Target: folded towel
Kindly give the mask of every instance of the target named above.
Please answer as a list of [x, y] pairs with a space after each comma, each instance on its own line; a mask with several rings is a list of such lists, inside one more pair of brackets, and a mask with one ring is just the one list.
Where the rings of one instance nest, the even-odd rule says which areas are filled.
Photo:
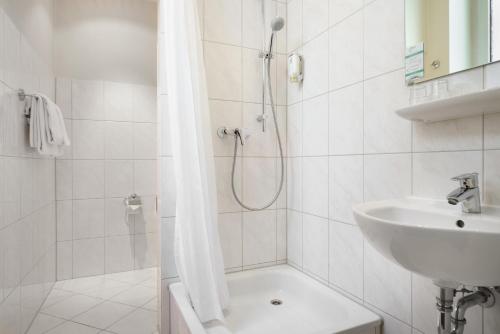
[[25, 108], [25, 114], [30, 115], [30, 146], [36, 149], [42, 155], [59, 156], [63, 154], [63, 146], [69, 146], [70, 142], [66, 130], [63, 116], [59, 107], [45, 95], [38, 93], [32, 95]]

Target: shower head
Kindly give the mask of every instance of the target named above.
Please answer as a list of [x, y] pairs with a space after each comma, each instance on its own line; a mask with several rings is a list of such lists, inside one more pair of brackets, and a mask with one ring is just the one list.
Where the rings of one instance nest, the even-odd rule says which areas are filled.
[[281, 17], [277, 16], [279, 17], [276, 17], [272, 20], [271, 25], [272, 31], [275, 32], [279, 31], [283, 28], [285, 24], [285, 20]]

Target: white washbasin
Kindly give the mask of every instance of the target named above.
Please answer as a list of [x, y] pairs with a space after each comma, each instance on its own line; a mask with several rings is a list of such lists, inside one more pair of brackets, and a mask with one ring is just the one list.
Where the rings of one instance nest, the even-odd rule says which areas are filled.
[[355, 218], [368, 242], [390, 260], [411, 271], [433, 279], [436, 284], [445, 287], [455, 287], [459, 284], [478, 286], [500, 286], [500, 207], [482, 206], [482, 214], [462, 213], [460, 206], [452, 206], [444, 201], [437, 201], [414, 198], [406, 199], [390, 200], [360, 204], [353, 208]]

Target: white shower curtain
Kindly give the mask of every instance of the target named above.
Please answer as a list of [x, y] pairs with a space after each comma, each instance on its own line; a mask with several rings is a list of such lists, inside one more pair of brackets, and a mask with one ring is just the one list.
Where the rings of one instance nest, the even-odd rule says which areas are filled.
[[217, 200], [213, 152], [205, 71], [203, 59], [203, 51], [198, 17], [197, 0], [162, 0], [160, 10], [166, 11], [159, 16], [165, 18], [165, 48], [166, 59], [159, 60], [166, 62], [168, 89], [168, 103], [170, 115], [172, 144], [174, 159], [177, 190], [176, 199], [176, 264], [178, 272], [196, 312], [201, 322], [224, 319], [223, 310], [229, 304], [229, 295], [225, 279], [223, 261], [217, 226]]

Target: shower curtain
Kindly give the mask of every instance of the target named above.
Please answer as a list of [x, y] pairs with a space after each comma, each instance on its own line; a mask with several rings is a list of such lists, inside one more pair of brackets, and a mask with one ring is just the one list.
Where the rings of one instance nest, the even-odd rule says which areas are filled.
[[193, 306], [201, 322], [224, 319], [223, 310], [229, 304], [229, 295], [225, 279], [223, 261], [217, 226], [217, 198], [215, 180], [215, 172], [208, 101], [202, 44], [198, 17], [197, 0], [161, 0], [160, 9], [166, 11], [159, 16], [165, 18], [165, 39], [166, 59], [159, 59], [166, 62], [168, 89], [168, 105], [170, 114], [172, 145], [177, 189], [176, 198], [176, 215], [175, 242], [177, 270]]

